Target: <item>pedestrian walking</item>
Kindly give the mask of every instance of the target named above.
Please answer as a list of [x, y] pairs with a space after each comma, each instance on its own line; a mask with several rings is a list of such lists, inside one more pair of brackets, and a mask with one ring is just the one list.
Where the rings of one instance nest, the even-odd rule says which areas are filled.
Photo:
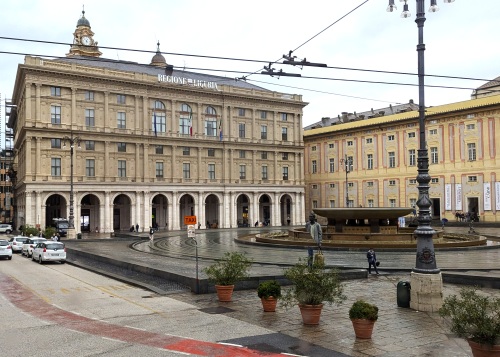
[[150, 241], [153, 241], [154, 239], [154, 233], [155, 231], [153, 227], [150, 227], [149, 232], [149, 237]]
[[377, 275], [379, 275], [379, 273], [377, 269], [377, 261], [376, 254], [373, 248], [370, 248], [367, 253], [367, 258], [369, 266], [368, 269], [369, 274], [371, 274], [371, 267], [373, 266]]
[[57, 241], [57, 237], [55, 232], [54, 232], [51, 238], [52, 241]]
[[136, 232], [139, 232], [139, 224], [137, 223], [135, 227]]

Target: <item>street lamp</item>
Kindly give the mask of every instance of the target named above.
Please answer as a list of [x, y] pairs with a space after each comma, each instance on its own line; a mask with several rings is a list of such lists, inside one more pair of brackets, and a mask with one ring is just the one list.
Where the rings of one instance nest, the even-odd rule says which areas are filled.
[[73, 180], [73, 163], [74, 149], [75, 143], [80, 149], [80, 142], [81, 140], [79, 136], [73, 137], [73, 133], [71, 131], [70, 137], [64, 135], [63, 142], [63, 148], [66, 148], [66, 141], [68, 141], [70, 145], [70, 207], [68, 223], [68, 238], [74, 238], [75, 229], [74, 220], [74, 203]]
[[340, 160], [341, 165], [345, 165], [344, 166], [346, 174], [346, 178], [345, 187], [346, 194], [345, 207], [349, 207], [349, 203], [348, 186], [348, 173], [352, 171], [352, 167], [353, 163], [352, 157], [347, 157], [349, 156], [345, 155], [345, 158]]
[[[423, 311], [433, 311], [441, 306], [437, 297], [442, 296], [442, 277], [436, 263], [433, 241], [433, 236], [436, 232], [430, 225], [431, 221], [430, 208], [432, 204], [429, 197], [429, 184], [431, 180], [429, 173], [429, 159], [426, 144], [425, 119], [424, 70], [424, 57], [425, 45], [423, 41], [423, 30], [425, 19], [425, 0], [416, 0], [416, 20], [418, 31], [418, 43], [417, 47], [418, 59], [419, 117], [419, 127], [420, 137], [418, 153], [418, 173], [417, 177], [419, 196], [417, 203], [418, 209], [418, 226], [415, 231], [417, 238], [416, 266], [412, 271], [412, 278], [416, 284], [412, 284], [412, 296], [411, 307]], [[401, 17], [406, 18], [411, 15], [408, 9], [408, 0], [399, 0], [405, 3]], [[437, 0], [430, 0], [430, 12], [438, 11]], [[394, 0], [389, 0], [388, 13], [395, 10]], [[445, 3], [450, 3], [455, 0], [444, 0]], [[414, 302], [413, 296], [418, 300]], [[417, 285], [415, 290], [413, 285]]]

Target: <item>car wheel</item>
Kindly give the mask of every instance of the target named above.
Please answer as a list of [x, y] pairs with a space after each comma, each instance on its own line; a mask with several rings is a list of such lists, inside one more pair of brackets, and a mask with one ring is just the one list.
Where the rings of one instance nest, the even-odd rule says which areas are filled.
[[61, 264], [65, 264], [66, 262], [67, 261], [63, 260], [62, 259]]
[[11, 234], [12, 231], [10, 230], [6, 230], [6, 231], [7, 234]]
[[39, 264], [43, 264], [42, 256], [40, 255], [39, 254], [39, 259], [38, 260]]
[[9, 255], [8, 260], [11, 260], [12, 258], [12, 256], [10, 256]]

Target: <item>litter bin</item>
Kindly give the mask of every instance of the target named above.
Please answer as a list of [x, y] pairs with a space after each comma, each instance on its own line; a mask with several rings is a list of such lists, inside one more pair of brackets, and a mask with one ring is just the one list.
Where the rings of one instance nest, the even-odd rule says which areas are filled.
[[410, 306], [410, 301], [411, 297], [410, 292], [411, 289], [410, 282], [406, 281], [399, 281], [397, 285], [397, 303], [398, 307], [402, 307], [409, 308]]
[[81, 233], [77, 233], [77, 239], [82, 239], [82, 234]]

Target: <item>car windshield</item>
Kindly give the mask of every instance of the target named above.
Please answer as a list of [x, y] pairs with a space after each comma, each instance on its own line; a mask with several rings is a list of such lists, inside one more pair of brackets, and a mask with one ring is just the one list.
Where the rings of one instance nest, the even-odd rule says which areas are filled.
[[59, 228], [63, 229], [67, 229], [69, 226], [70, 225], [66, 222], [60, 222], [59, 224]]
[[51, 243], [47, 243], [49, 244], [46, 244], [46, 248], [49, 249], [53, 250], [56, 249], [62, 249], [64, 248], [64, 244]]
[[13, 238], [9, 241], [13, 241], [14, 240], [18, 242], [24, 242], [29, 238], [23, 237], [24, 238], [19, 237], [15, 237]]
[[0, 246], [8, 246], [9, 245], [7, 241], [0, 241]]
[[31, 241], [34, 243], [38, 243], [46, 241], [46, 239], [35, 239]]

